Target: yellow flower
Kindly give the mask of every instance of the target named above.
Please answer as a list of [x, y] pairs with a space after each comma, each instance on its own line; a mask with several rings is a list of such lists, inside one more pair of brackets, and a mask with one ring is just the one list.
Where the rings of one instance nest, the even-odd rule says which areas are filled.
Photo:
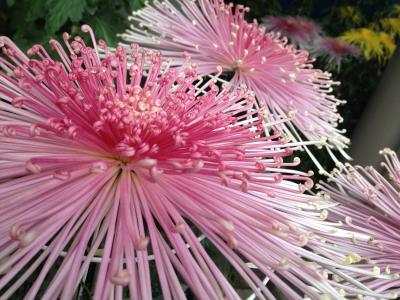
[[359, 24], [361, 21], [361, 15], [359, 11], [353, 6], [344, 6], [339, 8], [339, 13], [342, 19], [347, 20], [349, 20], [355, 24]]
[[376, 58], [381, 61], [389, 59], [392, 55], [396, 49], [396, 45], [392, 37], [388, 34], [384, 32], [376, 32], [371, 29], [367, 28], [362, 28], [358, 29], [354, 29], [346, 32], [339, 38], [342, 40], [349, 43], [353, 44], [357, 46], [362, 50], [364, 57], [368, 60], [372, 58]]
[[400, 36], [400, 19], [398, 18], [383, 18], [385, 19], [381, 19], [379, 22], [381, 26], [385, 31], [394, 36]]

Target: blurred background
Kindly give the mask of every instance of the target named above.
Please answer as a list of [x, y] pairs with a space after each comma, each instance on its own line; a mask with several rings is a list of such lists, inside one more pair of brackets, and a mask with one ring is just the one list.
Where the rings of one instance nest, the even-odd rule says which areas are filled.
[[[387, 0], [366, 0], [350, 1], [328, 0], [251, 0], [249, 1], [233, 1], [251, 7], [248, 17], [249, 21], [255, 19], [268, 29], [279, 32], [297, 47], [309, 51], [316, 67], [332, 73], [333, 80], [342, 82], [334, 91], [338, 98], [347, 100], [347, 104], [339, 108], [344, 121], [337, 126], [347, 130], [347, 135], [354, 140], [349, 151], [358, 164], [375, 164], [379, 159], [377, 151], [386, 146], [396, 149], [400, 149], [400, 53], [397, 49], [400, 35], [400, 2]], [[145, 1], [137, 0], [0, 0], [0, 35], [9, 36], [25, 51], [36, 43], [47, 44], [49, 40], [56, 37], [60, 38], [63, 32], [80, 35], [80, 25], [89, 24], [94, 30], [98, 38], [102, 38], [111, 46], [117, 45], [119, 41], [117, 34], [123, 32], [128, 26], [127, 17], [133, 11], [142, 8]], [[239, 291], [242, 285], [228, 264], [210, 244], [207, 249], [214, 252], [227, 276], [235, 282], [235, 286]], [[327, 170], [332, 168], [332, 161], [324, 150], [316, 155]], [[304, 155], [302, 166], [305, 170], [314, 169], [310, 160]], [[91, 290], [83, 285], [83, 294], [89, 297]], [[249, 291], [243, 290], [244, 296]], [[19, 292], [24, 295], [23, 289]]]

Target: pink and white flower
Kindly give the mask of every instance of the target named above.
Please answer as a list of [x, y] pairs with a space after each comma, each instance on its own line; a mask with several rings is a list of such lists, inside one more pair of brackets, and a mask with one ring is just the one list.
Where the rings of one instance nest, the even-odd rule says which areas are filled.
[[245, 84], [254, 91], [259, 105], [266, 106], [271, 114], [271, 120], [289, 116], [293, 117], [292, 122], [279, 124], [278, 128], [293, 139], [299, 141], [304, 137], [311, 141], [328, 141], [329, 147], [341, 150], [347, 147], [348, 139], [342, 135], [344, 131], [335, 128], [342, 119], [336, 109], [337, 105], [345, 103], [331, 94], [333, 85], [339, 84], [331, 79], [331, 74], [313, 68], [312, 61], [305, 50], [298, 50], [287, 42], [287, 38], [266, 30], [258, 25], [256, 21], [249, 23], [245, 20], [245, 13], [250, 9], [241, 5], [224, 4], [223, 0], [201, 0], [197, 1], [166, 1], [150, 3], [142, 10], [135, 12], [131, 18], [133, 22], [131, 29], [121, 36], [127, 42], [138, 43], [144, 47], [160, 50], [165, 56], [173, 59], [175, 65], [179, 66], [183, 61], [180, 52], [185, 51], [197, 65], [200, 75], [213, 74], [220, 65], [225, 73], [233, 72], [233, 77], [230, 81], [235, 84]]
[[315, 51], [317, 56], [320, 56], [324, 57], [329, 67], [333, 69], [340, 69], [342, 61], [346, 60], [352, 57], [354, 57], [360, 54], [360, 52], [358, 48], [340, 40], [335, 38], [324, 38], [319, 41], [317, 48]]
[[[329, 220], [343, 222], [345, 229], [366, 234], [371, 237], [367, 242], [359, 240], [355, 237], [347, 240], [343, 239], [337, 241], [336, 248], [349, 249], [350, 255], [344, 257], [344, 261], [349, 264], [358, 263], [360, 267], [370, 271], [371, 265], [378, 276], [374, 279], [349, 273], [351, 277], [359, 280], [378, 292], [392, 291], [394, 299], [400, 292], [400, 198], [399, 194], [400, 188], [400, 164], [396, 153], [388, 149], [384, 149], [381, 153], [385, 156], [385, 161], [381, 164], [388, 172], [388, 179], [371, 166], [364, 168], [348, 164], [330, 176], [329, 183], [321, 183], [321, 190], [333, 200], [339, 202], [339, 206], [332, 208], [329, 214]], [[322, 253], [329, 257], [326, 253], [325, 247]]]
[[[302, 248], [309, 243], [312, 249], [323, 245], [313, 234], [313, 227], [323, 236], [331, 231], [330, 225], [321, 218], [330, 204], [319, 204], [320, 199], [302, 192], [313, 185], [307, 174], [285, 168], [299, 164], [299, 160], [283, 161], [298, 144], [289, 144], [279, 131], [263, 134], [274, 124], [265, 120], [264, 110], [255, 108], [253, 94], [245, 87], [215, 86], [216, 76], [205, 82], [198, 78], [195, 68], [186, 60], [180, 68], [172, 68], [162, 61], [161, 54], [131, 46], [128, 54], [122, 46], [111, 52], [103, 41], [96, 42], [93, 32], [86, 24], [81, 30], [90, 33], [94, 47], [87, 46], [79, 36], [70, 42], [68, 34], [63, 35], [67, 51], [55, 39], [49, 43], [58, 55], [58, 59], [51, 57], [40, 44], [33, 46], [26, 55], [6, 37], [0, 38], [4, 57], [0, 57], [0, 256], [0, 292], [3, 299], [11, 297], [28, 279], [33, 281], [26, 295], [26, 299], [34, 299], [40, 290], [41, 299], [72, 299], [89, 269], [94, 277], [94, 299], [121, 299], [127, 295], [134, 299], [152, 299], [151, 269], [156, 269], [164, 299], [182, 299], [186, 297], [182, 281], [199, 299], [239, 299], [237, 292], [207, 253], [201, 238], [209, 239], [260, 299], [274, 298], [264, 283], [270, 280], [291, 299], [299, 299], [304, 295], [314, 298], [327, 295], [337, 298], [341, 294], [324, 274], [341, 274], [342, 265]], [[359, 286], [349, 290], [353, 293], [377, 295]], [[105, 54], [103, 60], [98, 54], [99, 47]], [[148, 71], [143, 71], [144, 65], [149, 65]], [[132, 63], [127, 65], [128, 56]]]
[[290, 42], [298, 46], [303, 49], [307, 49], [314, 44], [316, 40], [320, 39], [322, 30], [316, 23], [311, 20], [302, 17], [282, 16], [272, 16], [268, 17], [264, 17], [263, 21], [267, 29], [271, 31], [278, 32], [283, 36], [287, 37]]

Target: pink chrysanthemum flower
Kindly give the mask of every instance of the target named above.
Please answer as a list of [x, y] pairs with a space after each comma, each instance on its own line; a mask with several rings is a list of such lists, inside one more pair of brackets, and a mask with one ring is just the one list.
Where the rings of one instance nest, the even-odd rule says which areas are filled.
[[342, 62], [343, 61], [352, 57], [354, 57], [360, 54], [360, 52], [358, 48], [340, 40], [335, 38], [324, 38], [319, 41], [318, 45], [318, 49], [316, 49], [316, 55], [324, 57], [329, 67], [335, 69], [339, 70]]
[[[67, 52], [56, 40], [49, 43], [59, 56], [58, 60], [48, 55], [41, 45], [33, 46], [26, 56], [6, 37], [0, 39], [4, 57], [0, 57], [0, 235], [0, 294], [3, 299], [11, 297], [28, 279], [31, 283], [25, 297], [32, 300], [40, 293], [40, 299], [71, 299], [88, 273], [95, 285], [93, 299], [151, 299], [155, 269], [164, 299], [185, 299], [185, 284], [198, 299], [240, 299], [237, 293], [209, 255], [202, 241], [204, 237], [215, 246], [260, 299], [274, 298], [265, 283], [270, 281], [291, 299], [299, 299], [305, 294], [313, 299], [330, 296], [336, 299], [340, 296], [339, 286], [330, 284], [329, 274], [342, 275], [341, 265], [303, 248], [306, 244], [314, 250], [324, 245], [314, 236], [313, 227], [322, 236], [328, 236], [333, 228], [324, 220], [327, 204], [319, 204], [319, 198], [301, 193], [313, 184], [306, 174], [281, 168], [297, 165], [300, 161], [284, 162], [283, 158], [292, 154], [295, 144], [287, 144], [278, 131], [265, 135], [272, 123], [265, 121], [263, 109], [254, 108], [254, 95], [244, 87], [215, 86], [215, 77], [204, 83], [188, 60], [178, 69], [163, 63], [160, 54], [131, 45], [128, 55], [122, 46], [111, 52], [103, 42], [98, 42], [106, 57], [100, 58], [93, 33], [87, 25], [82, 30], [90, 33], [94, 47], [88, 47], [79, 36], [70, 43], [68, 35], [64, 35]], [[375, 294], [359, 285], [348, 291], [354, 293]], [[144, 65], [149, 65], [148, 72], [143, 71]]]
[[305, 18], [301, 17], [283, 16], [272, 16], [270, 17], [265, 17], [263, 21], [267, 29], [272, 31], [279, 32], [283, 36], [287, 37], [291, 43], [295, 44], [304, 49], [310, 48], [310, 45], [320, 38], [321, 30], [319, 26], [314, 22]]
[[352, 277], [364, 282], [371, 288], [379, 292], [392, 290], [394, 299], [400, 292], [400, 171], [400, 164], [395, 152], [386, 149], [381, 152], [384, 156], [386, 161], [381, 164], [388, 172], [389, 180], [382, 175], [371, 166], [364, 168], [347, 164], [341, 171], [337, 170], [329, 179], [332, 184], [322, 183], [321, 189], [333, 200], [342, 204], [330, 210], [329, 216], [330, 220], [343, 222], [346, 229], [367, 234], [371, 237], [367, 243], [354, 238], [345, 243], [345, 238], [337, 242], [337, 248], [348, 249], [353, 254], [343, 257], [348, 264], [359, 263], [361, 268], [369, 269], [372, 263], [374, 272], [379, 276], [373, 280], [367, 277], [360, 277], [351, 273]]
[[280, 124], [279, 128], [295, 140], [301, 140], [300, 131], [306, 139], [313, 141], [328, 140], [329, 144], [341, 150], [347, 147], [348, 140], [336, 126], [342, 119], [335, 109], [337, 105], [344, 102], [331, 95], [332, 85], [337, 84], [330, 79], [331, 74], [313, 68], [307, 52], [302, 50], [297, 50], [292, 46], [287, 44], [287, 40], [273, 33], [268, 33], [254, 21], [252, 24], [245, 21], [245, 12], [250, 9], [241, 5], [224, 4], [222, 0], [201, 0], [197, 1], [155, 2], [147, 5], [144, 9], [134, 13], [131, 19], [136, 22], [122, 37], [125, 41], [138, 43], [145, 47], [158, 49], [167, 57], [173, 58], [176, 65], [182, 64], [181, 52], [185, 50], [198, 65], [199, 73], [203, 75], [215, 72], [217, 66], [221, 66], [225, 72], [233, 72], [232, 83], [244, 83], [255, 92], [259, 104], [266, 105], [275, 118], [294, 114], [293, 123], [297, 130], [290, 123]]

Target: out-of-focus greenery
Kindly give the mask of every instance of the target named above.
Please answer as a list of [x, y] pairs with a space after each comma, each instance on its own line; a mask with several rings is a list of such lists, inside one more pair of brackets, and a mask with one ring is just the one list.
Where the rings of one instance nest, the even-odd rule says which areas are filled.
[[105, 40], [108, 44], [114, 45], [118, 42], [116, 34], [125, 30], [128, 25], [127, 18], [131, 11], [141, 8], [144, 4], [144, 0], [0, 0], [0, 35], [6, 35], [12, 38], [16, 44], [24, 50], [29, 48], [36, 43], [46, 44], [51, 38], [60, 37], [63, 32], [67, 32], [73, 35], [80, 34], [80, 24], [90, 24], [96, 33], [96, 36]]

